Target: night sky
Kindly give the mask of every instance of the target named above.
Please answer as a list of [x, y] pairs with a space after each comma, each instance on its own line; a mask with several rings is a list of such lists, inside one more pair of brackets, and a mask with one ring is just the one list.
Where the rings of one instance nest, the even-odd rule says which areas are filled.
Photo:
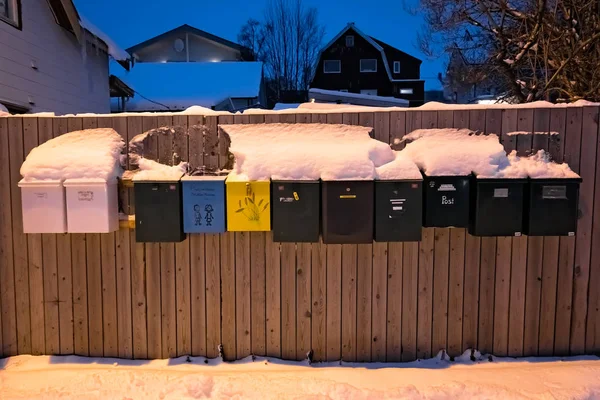
[[[236, 42], [238, 30], [249, 17], [260, 20], [267, 0], [231, 0], [227, 1], [183, 0], [160, 1], [156, 0], [74, 0], [79, 12], [113, 39], [121, 48], [126, 48], [186, 23], [200, 29]], [[428, 60], [416, 47], [416, 33], [422, 23], [422, 19], [411, 15], [405, 11], [402, 0], [383, 0], [367, 1], [345, 0], [303, 0], [307, 6], [314, 6], [318, 8], [320, 22], [326, 27], [325, 44], [349, 22], [355, 22], [356, 26], [362, 31], [423, 60], [421, 76], [426, 82], [426, 90], [439, 89], [440, 85], [437, 79], [437, 74], [445, 69], [445, 60]]]

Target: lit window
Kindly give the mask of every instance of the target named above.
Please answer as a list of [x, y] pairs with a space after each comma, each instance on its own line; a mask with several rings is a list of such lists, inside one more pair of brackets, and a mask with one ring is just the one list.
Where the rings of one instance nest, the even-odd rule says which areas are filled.
[[323, 69], [324, 73], [340, 73], [341, 71], [341, 61], [339, 60], [324, 60]]
[[400, 73], [401, 64], [400, 61], [394, 61], [393, 68], [394, 73]]
[[402, 88], [399, 90], [400, 94], [413, 94], [413, 89], [411, 88]]
[[360, 72], [377, 72], [377, 60], [375, 59], [361, 59], [360, 62]]
[[354, 37], [353, 35], [349, 35], [345, 37], [346, 45], [348, 47], [353, 47], [354, 45]]
[[17, 27], [19, 27], [19, 5], [18, 0], [0, 0], [0, 20], [4, 21]]

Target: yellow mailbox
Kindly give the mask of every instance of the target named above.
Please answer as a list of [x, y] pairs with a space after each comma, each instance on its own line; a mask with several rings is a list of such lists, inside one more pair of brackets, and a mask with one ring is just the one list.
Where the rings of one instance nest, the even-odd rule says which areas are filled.
[[254, 181], [250, 182], [238, 181], [230, 181], [229, 178], [226, 182], [227, 206], [227, 231], [268, 231], [271, 229], [270, 218], [271, 209], [270, 200], [270, 181]]

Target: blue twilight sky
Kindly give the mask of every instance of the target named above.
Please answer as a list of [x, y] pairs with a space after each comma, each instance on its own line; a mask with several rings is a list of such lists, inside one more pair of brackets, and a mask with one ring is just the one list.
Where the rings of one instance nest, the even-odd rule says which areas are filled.
[[[155, 0], [75, 0], [78, 11], [95, 25], [107, 34], [122, 48], [126, 48], [186, 23], [203, 30], [236, 42], [238, 30], [248, 18], [260, 19], [267, 0], [179, 0], [161, 1]], [[349, 22], [354, 22], [362, 31], [423, 60], [421, 71], [421, 78], [426, 80], [426, 89], [439, 89], [440, 85], [436, 78], [438, 73], [444, 71], [446, 60], [429, 60], [418, 51], [416, 44], [416, 32], [422, 22], [421, 18], [409, 14], [403, 9], [403, 0], [303, 0], [307, 6], [315, 6], [318, 10], [320, 22], [325, 26], [326, 32], [324, 44], [334, 36]]]

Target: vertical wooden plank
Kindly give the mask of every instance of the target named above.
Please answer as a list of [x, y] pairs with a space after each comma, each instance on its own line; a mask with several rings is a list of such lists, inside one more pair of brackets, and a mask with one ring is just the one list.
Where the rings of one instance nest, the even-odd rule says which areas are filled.
[[454, 127], [453, 122], [454, 116], [453, 111], [447, 110], [442, 110], [444, 111], [439, 111], [437, 112], [438, 128], [452, 128]]
[[[402, 317], [404, 312], [402, 303], [403, 291], [403, 243], [397, 242], [388, 243], [387, 256], [388, 267], [387, 270], [387, 278], [386, 335], [386, 360], [389, 362], [398, 362], [402, 361]], [[378, 355], [375, 351], [373, 355]], [[374, 246], [378, 246], [377, 242]]]
[[[220, 235], [221, 257], [221, 270], [222, 312], [221, 319], [222, 343], [224, 351], [224, 358], [227, 360], [234, 360], [237, 354], [236, 333], [236, 282], [235, 237], [233, 232], [228, 232]], [[193, 332], [196, 332], [199, 327], [194, 326]], [[192, 277], [194, 274], [194, 270], [192, 270]]]
[[[191, 324], [191, 354], [198, 356], [207, 356], [207, 335], [206, 310], [206, 276], [205, 253], [205, 241], [206, 235], [202, 234], [188, 235], [190, 254], [190, 302]], [[204, 165], [204, 117], [195, 115], [188, 117], [189, 146], [188, 151], [190, 165], [196, 168]], [[223, 269], [234, 270], [235, 264], [233, 256], [233, 233], [220, 235], [220, 241], [223, 248]], [[229, 331], [233, 340], [223, 341], [225, 356], [228, 360], [235, 358], [236, 353], [235, 344], [235, 331]], [[235, 301], [235, 280], [224, 281], [224, 290], [228, 290], [233, 294], [224, 301], [224, 305]], [[235, 329], [235, 305], [232, 314], [223, 314], [223, 323], [234, 320], [232, 329]], [[231, 239], [231, 246], [225, 246], [229, 244], [228, 239]], [[225, 283], [230, 283], [226, 287]]]
[[296, 358], [296, 263], [296, 245], [293, 243], [281, 243], [281, 304], [282, 316], [281, 320], [282, 328], [281, 336], [282, 358], [292, 360]]
[[[88, 308], [86, 254], [86, 234], [72, 234], [65, 237], [71, 237], [71, 251], [73, 303], [74, 335], [74, 350], [75, 354], [85, 356], [89, 355], [89, 333]], [[68, 118], [68, 131], [72, 131], [81, 130], [83, 126], [81, 118]]]
[[[42, 234], [28, 234], [27, 239], [29, 282], [31, 331], [31, 338], [32, 354], [35, 355], [45, 354], [45, 328], [44, 305], [44, 294], [42, 244]], [[38, 122], [37, 118], [23, 118], [23, 136], [24, 152], [25, 158], [32, 149], [38, 145]]]
[[491, 353], [493, 349], [493, 326], [494, 304], [495, 278], [496, 244], [496, 238], [481, 238], [481, 250], [479, 294], [479, 312], [478, 335], [478, 348], [481, 353]]
[[[387, 294], [388, 272], [388, 243], [374, 243], [372, 259], [373, 264], [372, 281], [372, 317], [371, 352], [371, 361], [376, 362], [386, 362], [387, 340], [387, 302], [388, 298]], [[398, 338], [400, 334], [400, 325], [395, 333]], [[401, 354], [397, 352], [398, 356]]]
[[569, 348], [571, 354], [583, 354], [585, 350], [585, 339], [587, 310], [588, 289], [590, 277], [592, 242], [593, 217], [595, 188], [595, 166], [597, 162], [598, 129], [599, 111], [597, 107], [584, 107], [582, 118], [581, 150], [579, 174], [583, 180], [580, 189], [579, 203], [580, 217], [577, 228], [575, 259], [573, 283], [572, 311]]
[[[183, 241], [175, 244], [175, 273], [176, 285], [175, 289], [176, 297], [176, 310], [177, 314], [176, 323], [177, 336], [176, 340], [177, 346], [177, 356], [192, 355], [191, 307], [191, 273], [190, 250], [190, 235]], [[184, 161], [189, 161], [188, 128], [188, 120], [187, 116], [173, 116], [173, 124], [175, 131], [173, 141], [173, 152], [179, 155], [179, 158]]]
[[[524, 355], [532, 355], [549, 356], [553, 355], [554, 349], [554, 338], [556, 299], [557, 274], [559, 251], [559, 240], [551, 242], [544, 240], [543, 253], [534, 252], [529, 254], [528, 259], [528, 276], [530, 267], [537, 272], [536, 266], [543, 265], [541, 278], [533, 275], [531, 278], [541, 282], [542, 288], [540, 298], [540, 302], [537, 308], [539, 315], [539, 341], [537, 337], [535, 341], [528, 341], [530, 335], [527, 331], [527, 325], [525, 331], [525, 342]], [[527, 323], [528, 311], [526, 302], [526, 323]]]
[[510, 302], [512, 247], [512, 237], [497, 237], [495, 282], [495, 293], [493, 323], [493, 354], [500, 356], [506, 356], [508, 351], [509, 319], [509, 306]]
[[267, 331], [266, 344], [266, 352], [267, 356], [276, 357], [281, 357], [281, 270], [280, 266], [281, 256], [279, 243], [273, 242], [273, 238], [272, 234], [267, 234], [266, 239], [266, 327]]
[[507, 153], [511, 152], [517, 148], [517, 135], [509, 135], [509, 133], [517, 131], [518, 119], [517, 110], [513, 109], [503, 109], [502, 112], [502, 131], [501, 140]]
[[311, 282], [312, 266], [312, 247], [310, 243], [297, 243], [297, 250], [296, 277], [296, 304], [297, 308], [296, 313], [297, 340], [296, 345], [296, 359], [301, 360], [306, 358], [311, 349], [311, 290], [310, 286]]
[[455, 357], [462, 353], [462, 340], [464, 280], [466, 229], [460, 228], [454, 228], [450, 230], [450, 242], [448, 290], [449, 294], [448, 303], [448, 322], [447, 345], [447, 350], [450, 356]]
[[[88, 310], [89, 337], [89, 348], [90, 356], [103, 356], [104, 352], [104, 339], [102, 277], [102, 261], [101, 241], [100, 234], [86, 234], [86, 246], [87, 280]], [[93, 117], [86, 117], [82, 119], [82, 125], [83, 129], [93, 129], [98, 127], [97, 118]]]
[[342, 245], [327, 245], [327, 293], [326, 299], [327, 325], [327, 361], [339, 360], [342, 356], [341, 349], [342, 337], [341, 333], [342, 309], [341, 310], [342, 302]]
[[[122, 228], [114, 233], [115, 245], [116, 307], [116, 325], [117, 329], [118, 357], [123, 358], [133, 358], [133, 327], [132, 298], [131, 261], [130, 230]], [[112, 126], [123, 138], [127, 146], [129, 139], [127, 118], [123, 117], [110, 118], [112, 121]], [[129, 201], [129, 190], [125, 188], [119, 192], [119, 198], [122, 210], [125, 214], [129, 214], [130, 210]], [[105, 303], [105, 316], [111, 307]], [[128, 155], [127, 147], [123, 154]], [[127, 158], [127, 166], [130, 162]]]
[[394, 150], [400, 150], [404, 148], [405, 144], [402, 140], [406, 132], [406, 112], [400, 112], [396, 111], [390, 113], [390, 142], [389, 142]]
[[[235, 239], [236, 275], [236, 317], [237, 359], [243, 358], [251, 354], [251, 337], [250, 339], [251, 321], [250, 276], [250, 241], [248, 232], [235, 232]], [[282, 343], [283, 351], [288, 350], [293, 347], [295, 350], [295, 337], [292, 343], [288, 348]], [[291, 354], [282, 352], [283, 358], [291, 358]], [[283, 279], [283, 270], [282, 272], [282, 281]]]
[[475, 131], [482, 132], [486, 132], [486, 114], [487, 110], [479, 109], [473, 109], [468, 111], [469, 113], [469, 128]]
[[[132, 302], [133, 358], [140, 359], [148, 358], [148, 345], [147, 324], [148, 312], [147, 305], [145, 244], [136, 242], [135, 237], [135, 230], [131, 230], [129, 234], [130, 257]], [[128, 140], [144, 131], [143, 128], [142, 117], [135, 116], [127, 117], [127, 128]], [[131, 199], [129, 206], [129, 212], [135, 214], [135, 206], [134, 199]]]
[[[42, 234], [43, 283], [45, 330], [45, 354], [60, 354], [59, 304], [58, 289], [57, 255], [56, 234]], [[53, 138], [52, 129], [52, 118], [38, 118], [38, 139], [41, 144]]]
[[412, 361], [417, 359], [417, 321], [419, 288], [418, 283], [419, 261], [419, 242], [403, 242], [402, 277], [402, 300], [401, 317], [402, 339], [401, 345], [402, 355], [402, 361]]
[[[163, 349], [161, 311], [162, 300], [161, 289], [161, 268], [160, 243], [145, 243], [145, 250], [146, 272], [145, 278], [146, 288], [147, 320], [147, 349], [149, 358], [163, 358]], [[144, 157], [155, 160], [158, 160], [158, 134], [155, 130], [147, 139], [147, 148], [144, 149]], [[158, 127], [157, 117], [153, 116], [144, 116], [142, 119], [142, 127], [144, 132]]]
[[353, 244], [345, 244], [341, 245], [342, 251], [342, 264], [341, 285], [342, 324], [342, 331], [341, 335], [342, 341], [342, 360], [353, 362], [357, 360], [356, 355], [357, 317], [357, 245]]
[[[319, 114], [313, 113], [315, 114], [311, 114], [311, 123], [330, 123], [332, 122], [328, 122], [329, 115], [327, 114]], [[265, 118], [266, 118], [270, 116], [266, 116]]]
[[441, 350], [447, 350], [448, 308], [449, 261], [450, 257], [450, 228], [435, 228], [434, 233], [434, 255], [432, 296], [433, 300], [432, 329], [432, 355], [436, 355]]
[[371, 362], [372, 319], [372, 298], [373, 262], [373, 248], [372, 244], [359, 244], [357, 247], [357, 307], [356, 318], [357, 322], [356, 345], [356, 357], [358, 362]]
[[[220, 263], [220, 243], [219, 236], [214, 234], [207, 234], [205, 237], [205, 258], [206, 280], [206, 349], [207, 357], [214, 358], [219, 354], [218, 347], [221, 342], [221, 308]], [[248, 309], [248, 315], [245, 316], [246, 329], [248, 341], [248, 346], [250, 346], [250, 337], [249, 333], [250, 327], [250, 314]], [[250, 259], [246, 257], [247, 265], [246, 266], [248, 274], [250, 273]], [[244, 289], [250, 292], [250, 282], [248, 277], [247, 284]], [[250, 309], [250, 298], [245, 307]], [[247, 237], [247, 247], [249, 242]]]
[[374, 138], [387, 144], [390, 142], [390, 112], [378, 112], [374, 114], [374, 120], [373, 124], [374, 128]]
[[525, 134], [517, 135], [517, 154], [520, 156], [527, 156], [531, 154], [533, 145], [533, 109], [518, 109], [517, 112], [518, 120], [517, 125], [517, 129], [522, 132], [528, 132], [532, 134]]
[[525, 296], [525, 286], [527, 262], [527, 238], [522, 236], [513, 238], [512, 255], [512, 265], [510, 289], [509, 326], [508, 349], [508, 355], [514, 357], [523, 356], [524, 324]]
[[2, 346], [0, 350], [0, 357], [17, 355], [17, 310], [15, 302], [15, 279], [13, 241], [13, 225], [11, 219], [11, 215], [18, 214], [22, 211], [12, 207], [11, 195], [20, 197], [20, 192], [11, 180], [11, 154], [9, 147], [9, 118], [0, 118], [0, 236], [0, 280], [1, 284], [0, 289], [0, 310], [2, 323], [0, 333]]
[[[590, 270], [587, 311], [585, 349], [585, 353], [592, 354], [600, 352], [600, 293], [596, 290], [590, 288], [597, 288], [600, 283], [600, 261], [599, 257], [600, 253], [600, 194], [596, 191], [594, 201], [593, 225]], [[596, 171], [594, 183], [596, 188], [600, 187], [600, 164], [596, 159]], [[578, 350], [577, 346], [572, 344], [572, 351], [575, 355]], [[597, 146], [597, 159], [600, 149], [600, 140]], [[573, 330], [577, 320], [573, 316]]]
[[250, 246], [251, 250], [250, 257], [251, 263], [250, 267], [251, 275], [251, 342], [252, 354], [262, 356], [266, 355], [266, 260], [266, 234], [263, 232], [250, 232]]
[[326, 335], [327, 329], [326, 319], [327, 273], [326, 269], [327, 263], [327, 259], [326, 246], [320, 241], [312, 244], [311, 296], [312, 306], [311, 314], [312, 318], [312, 329], [311, 340], [313, 352], [313, 360], [318, 361], [326, 361], [327, 349]]
[[464, 284], [463, 311], [463, 326], [462, 351], [469, 349], [476, 349], [478, 345], [479, 307], [480, 280], [481, 262], [481, 238], [473, 236], [467, 233], [465, 241], [465, 261]]
[[420, 126], [424, 129], [429, 129], [436, 128], [437, 126], [437, 111], [423, 111], [422, 114], [422, 126]]
[[[579, 219], [577, 237], [561, 237], [560, 241], [556, 309], [555, 332], [554, 354], [560, 356], [569, 355], [571, 315], [573, 296], [573, 287], [575, 258], [576, 254], [575, 244], [581, 242], [582, 247], [587, 243], [588, 248], [579, 250], [589, 251], [589, 223], [584, 219]], [[582, 144], [588, 146], [590, 142], [582, 138], [583, 108], [567, 108], [567, 122], [565, 138], [565, 149], [564, 160], [575, 172], [580, 173], [580, 163], [582, 152]], [[584, 253], [580, 252], [578, 261], [582, 261]], [[580, 208], [582, 204], [582, 197], [580, 194]], [[583, 152], [587, 153], [590, 149], [584, 149]]]
[[423, 111], [411, 111], [406, 111], [405, 127], [405, 131], [407, 134], [413, 131], [422, 127], [422, 121]]
[[435, 235], [435, 228], [424, 228], [421, 242], [419, 246], [418, 269], [418, 305], [417, 328], [417, 357], [422, 359], [432, 357], [432, 333], [433, 311], [433, 278]]
[[[470, 119], [470, 114], [469, 110], [455, 110], [457, 111], [453, 111], [453, 127], [458, 128], [466, 128], [471, 126]], [[473, 121], [474, 126], [476, 121]]]

